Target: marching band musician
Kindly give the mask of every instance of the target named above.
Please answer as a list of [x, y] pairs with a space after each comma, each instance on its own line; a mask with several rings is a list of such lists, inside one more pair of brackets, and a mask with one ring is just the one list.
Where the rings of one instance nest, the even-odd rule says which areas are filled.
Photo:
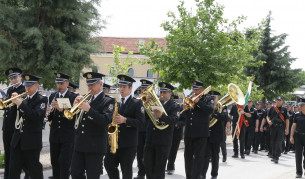
[[[14, 106], [9, 108], [4, 108], [3, 123], [2, 127], [3, 133], [3, 142], [5, 155], [4, 162], [5, 163], [4, 168], [4, 179], [9, 179], [9, 174], [10, 154], [10, 146], [14, 131], [15, 127], [15, 123], [17, 112], [17, 108], [18, 107]], [[12, 86], [8, 88], [7, 93], [7, 99], [11, 98], [12, 97], [12, 93], [16, 93], [20, 94], [24, 92], [25, 92], [25, 88], [22, 84], [22, 78], [21, 76], [22, 70], [18, 68], [8, 68], [5, 73], [9, 79], [10, 83]]]
[[164, 108], [167, 115], [160, 111], [156, 109], [153, 112], [156, 117], [161, 122], [170, 126], [162, 130], [158, 129], [152, 122], [151, 120], [148, 120], [147, 132], [145, 144], [144, 155], [144, 163], [147, 179], [165, 179], [165, 171], [167, 159], [169, 154], [173, 137], [174, 126], [178, 119], [179, 109], [179, 105], [175, 101], [171, 99], [172, 92], [175, 88], [171, 84], [164, 82], [159, 82], [160, 92], [160, 100]]
[[68, 90], [70, 76], [62, 73], [54, 73], [56, 77], [55, 81], [58, 91], [51, 94], [49, 98], [49, 102], [52, 107], [53, 111], [49, 113], [48, 120], [52, 122], [50, 128], [50, 134], [49, 138], [50, 144], [50, 154], [52, 169], [53, 177], [48, 178], [61, 179], [69, 179], [70, 173], [70, 167], [73, 149], [73, 143], [75, 132], [74, 126], [75, 120], [71, 120], [67, 119], [64, 115], [64, 109], [59, 107], [57, 100], [59, 98], [68, 98], [72, 105], [77, 95], [74, 93]]
[[103, 85], [103, 92], [106, 94], [110, 93], [111, 87], [111, 86], [105, 83]]
[[115, 154], [110, 153], [109, 149], [104, 160], [106, 170], [110, 179], [119, 179], [119, 173], [118, 166], [120, 163], [123, 179], [132, 179], [132, 166], [135, 156], [137, 148], [138, 140], [138, 127], [144, 124], [144, 109], [142, 101], [139, 99], [134, 98], [131, 94], [132, 90], [132, 86], [135, 81], [134, 79], [128, 76], [124, 75], [118, 75], [117, 77], [119, 80], [119, 88], [121, 96], [121, 103], [119, 109], [118, 116], [115, 117], [114, 120], [119, 126], [118, 144], [118, 148]]
[[69, 86], [68, 87], [69, 91], [74, 93], [78, 95], [78, 92], [77, 94], [76, 89], [80, 88], [79, 87], [79, 85], [73, 82], [69, 81]]
[[[137, 156], [138, 171], [138, 175], [133, 179], [144, 179], [146, 174], [144, 164], [144, 149], [146, 137], [146, 131], [148, 122], [150, 119], [146, 112], [145, 113], [145, 120], [143, 125], [138, 128], [138, 137]], [[142, 93], [148, 86], [149, 86], [154, 83], [150, 81], [145, 79], [142, 79], [140, 80], [141, 84], [140, 89]]]
[[[42, 165], [39, 161], [40, 156], [40, 152], [42, 148], [42, 133], [43, 121], [45, 116], [47, 105], [48, 99], [39, 94], [38, 90], [40, 77], [26, 74], [23, 75], [25, 88], [27, 92], [28, 96], [26, 100], [22, 100], [21, 98], [17, 98], [11, 101], [18, 106], [18, 112], [15, 125], [15, 129], [11, 144], [11, 156], [9, 178], [12, 179], [19, 179], [21, 173], [22, 165], [26, 166], [32, 179], [43, 179]], [[12, 96], [16, 96], [18, 94], [13, 92]]]
[[[185, 163], [186, 179], [199, 179], [201, 171], [203, 167], [204, 159], [204, 155], [206, 151], [207, 140], [209, 135], [209, 122], [210, 116], [214, 109], [214, 101], [208, 96], [202, 96], [201, 98], [197, 98], [194, 102], [195, 102], [195, 108], [191, 110], [188, 110], [181, 114], [181, 116], [185, 122], [185, 134], [184, 138], [185, 144], [185, 149], [184, 153]], [[194, 81], [192, 87], [193, 91], [193, 95], [197, 96], [204, 91], [203, 83], [199, 81]], [[182, 109], [188, 109], [188, 106], [184, 104]]]
[[[101, 171], [101, 166], [103, 155], [107, 152], [108, 125], [111, 121], [114, 107], [114, 99], [108, 96], [103, 93], [102, 88], [103, 85], [102, 80], [103, 74], [92, 72], [88, 72], [82, 75], [86, 80], [87, 85], [91, 95], [90, 100], [90, 104], [88, 101], [84, 101], [78, 108], [83, 111], [79, 115], [75, 126], [76, 130], [75, 140], [74, 147], [73, 155], [71, 165], [71, 174], [73, 179], [82, 179], [86, 178], [93, 179], [99, 179]], [[77, 96], [74, 102], [74, 105], [80, 103], [82, 96]], [[84, 176], [86, 171], [86, 177]]]

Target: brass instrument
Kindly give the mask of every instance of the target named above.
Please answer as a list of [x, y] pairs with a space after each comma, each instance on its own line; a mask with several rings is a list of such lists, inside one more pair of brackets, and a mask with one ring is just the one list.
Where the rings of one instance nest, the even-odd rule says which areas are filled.
[[[197, 98], [202, 97], [202, 96], [207, 94], [211, 89], [211, 86], [208, 86], [205, 90], [196, 96], [192, 98], [188, 97], [184, 99], [184, 104], [186, 104], [189, 108], [190, 109], [194, 109], [195, 107], [195, 102], [194, 102]], [[180, 112], [180, 114], [181, 114], [188, 109], [185, 109]]]
[[[11, 101], [20, 97], [27, 94], [27, 90], [26, 92], [24, 92], [14, 97], [11, 97], [11, 98], [4, 101], [0, 101], [0, 109], [9, 108], [15, 105], [14, 103], [10, 103]], [[24, 100], [28, 97], [24, 98], [21, 99]]]
[[[81, 101], [75, 105], [69, 110], [65, 110], [64, 113], [65, 117], [70, 120], [72, 120], [74, 115], [78, 114], [81, 110], [77, 108], [82, 104], [82, 103], [86, 101], [90, 102], [92, 98], [92, 95], [90, 93], [89, 91], [89, 93], [85, 95]], [[90, 97], [90, 99], [89, 100], [86, 98]]]
[[[215, 106], [214, 111], [216, 111], [219, 113], [221, 113], [223, 109], [223, 106], [227, 106], [235, 102], [240, 105], [243, 105], [245, 101], [245, 98], [243, 93], [238, 86], [232, 83], [231, 82], [228, 86], [228, 93], [220, 99], [219, 100]], [[209, 127], [211, 127], [216, 123], [218, 119], [216, 118], [211, 118], [209, 125]]]
[[154, 89], [154, 85], [152, 84], [143, 91], [143, 95], [140, 96], [140, 98], [142, 101], [143, 102], [146, 113], [147, 113], [155, 127], [160, 130], [166, 129], [169, 125], [164, 123], [165, 122], [160, 122], [159, 120], [154, 114], [151, 108], [151, 106], [158, 106], [162, 107], [165, 115], [167, 116], [167, 114], [162, 105], [159, 99], [156, 94]]
[[117, 149], [118, 149], [118, 124], [114, 122], [114, 117], [118, 115], [118, 110], [117, 101], [115, 101], [114, 111], [112, 119], [112, 123], [110, 125], [109, 123], [108, 130], [109, 138], [110, 152], [113, 154], [115, 154]]

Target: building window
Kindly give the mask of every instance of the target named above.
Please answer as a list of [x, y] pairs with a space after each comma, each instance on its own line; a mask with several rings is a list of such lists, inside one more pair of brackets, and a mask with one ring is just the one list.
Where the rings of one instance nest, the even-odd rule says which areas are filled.
[[133, 68], [129, 68], [128, 70], [129, 74], [130, 77], [134, 77], [134, 69]]
[[148, 69], [147, 72], [147, 78], [153, 78], [153, 73], [151, 69]]
[[96, 72], [97, 74], [98, 70], [98, 67], [97, 66], [93, 66], [92, 68], [92, 72]]

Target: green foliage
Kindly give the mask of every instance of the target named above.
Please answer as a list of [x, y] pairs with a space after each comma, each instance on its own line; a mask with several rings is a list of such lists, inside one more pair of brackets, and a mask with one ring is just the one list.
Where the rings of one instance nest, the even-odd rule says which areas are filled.
[[273, 35], [271, 33], [271, 24], [270, 26], [271, 18], [271, 11], [264, 22], [263, 33], [261, 36], [261, 43], [259, 49], [253, 52], [253, 56], [255, 57], [255, 61], [259, 61], [263, 62], [263, 66], [252, 66], [250, 65], [245, 68], [246, 75], [251, 75], [255, 76], [254, 82], [260, 86], [260, 89], [264, 89], [264, 97], [270, 100], [280, 95], [284, 95], [288, 92], [291, 92], [295, 88], [299, 87], [303, 82], [304, 85], [304, 77], [302, 77], [301, 69], [291, 69], [291, 63], [296, 59], [291, 57], [290, 53], [288, 50], [288, 46], [285, 45], [287, 34]]
[[118, 80], [116, 77], [120, 74], [129, 75], [128, 69], [132, 67], [133, 65], [137, 63], [136, 59], [131, 57], [130, 57], [133, 53], [133, 51], [128, 51], [126, 58], [122, 59], [122, 54], [120, 53], [125, 51], [125, 48], [117, 45], [114, 45], [114, 52], [113, 50], [114, 59], [113, 57], [114, 63], [115, 65], [113, 66], [109, 64], [106, 65], [110, 67], [110, 75], [114, 77], [111, 81], [115, 84], [118, 84]]
[[86, 1], [82, 0], [52, 0], [42, 0], [38, 1], [32, 0], [18, 0], [8, 1], [2, 0], [0, 3], [0, 47], [5, 46], [5, 50], [0, 50], [0, 61], [1, 65], [0, 69], [1, 81], [6, 80], [3, 72], [10, 67], [18, 67], [24, 70], [25, 73], [29, 73], [43, 77], [42, 81], [43, 87], [48, 89], [55, 87], [53, 73], [58, 71], [73, 75], [72, 81], [78, 80], [80, 72], [84, 67], [89, 67], [92, 62], [89, 54], [98, 52], [99, 42], [92, 37], [103, 27], [100, 20], [100, 16], [95, 6], [99, 4], [101, 0], [90, 0]]
[[[240, 69], [247, 63], [253, 63], [253, 57], [251, 54], [253, 50], [257, 49], [260, 43], [260, 33], [259, 28], [252, 28], [252, 33], [251, 38], [246, 38], [245, 34], [238, 30], [238, 26], [246, 19], [242, 16], [231, 22], [223, 17], [224, 7], [214, 2], [214, 0], [196, 0], [197, 9], [195, 13], [188, 12], [184, 5], [183, 0], [178, 7], [178, 16], [171, 12], [167, 13], [171, 20], [165, 22], [161, 25], [168, 34], [165, 38], [167, 45], [166, 49], [161, 48], [155, 41], [143, 44], [138, 44], [141, 53], [151, 58], [146, 63], [152, 64], [154, 72], [160, 72], [160, 76], [163, 81], [174, 83], [180, 83], [180, 89], [185, 88], [190, 88], [192, 80], [197, 79], [203, 81], [207, 85], [218, 86], [226, 84], [231, 81], [231, 77], [235, 75], [239, 76], [242, 74]], [[259, 65], [260, 61], [254, 64]]]

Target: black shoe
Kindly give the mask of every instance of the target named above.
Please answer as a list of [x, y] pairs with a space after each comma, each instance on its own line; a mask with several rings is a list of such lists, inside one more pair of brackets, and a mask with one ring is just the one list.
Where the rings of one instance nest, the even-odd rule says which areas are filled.
[[143, 176], [137, 175], [137, 176], [132, 179], [145, 179], [145, 177]]
[[49, 176], [48, 179], [53, 179], [53, 176]]
[[222, 162], [226, 162], [227, 158], [226, 154], [225, 156], [224, 154], [222, 161]]
[[302, 178], [302, 175], [298, 174], [297, 173], [296, 178]]
[[234, 158], [238, 158], [238, 154], [235, 154], [231, 157]]
[[254, 154], [258, 154], [258, 151], [256, 150], [255, 149]]
[[284, 154], [287, 154], [287, 151], [285, 151]]
[[278, 164], [278, 159], [274, 159], [274, 163], [277, 164]]
[[274, 158], [272, 158], [271, 161], [274, 161]]
[[174, 174], [174, 170], [168, 170], [167, 173], [169, 175], [173, 175]]
[[218, 178], [214, 176], [214, 178], [212, 175], [211, 179], [216, 179]]
[[248, 151], [247, 149], [245, 152], [246, 155], [249, 155], [250, 153], [249, 149]]
[[241, 154], [241, 158], [244, 159], [245, 159], [245, 155], [243, 154]]

